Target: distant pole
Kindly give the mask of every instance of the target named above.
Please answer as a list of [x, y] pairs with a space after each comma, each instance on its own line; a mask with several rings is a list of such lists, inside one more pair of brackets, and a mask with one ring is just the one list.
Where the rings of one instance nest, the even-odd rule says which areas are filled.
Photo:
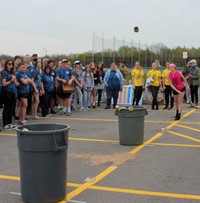
[[123, 38], [123, 59], [124, 61], [125, 50], [124, 46], [125, 46], [124, 40], [124, 36]]
[[45, 56], [47, 56], [47, 49], [45, 48], [43, 48], [45, 52]]
[[115, 36], [114, 34], [113, 43], [113, 64], [115, 61]]
[[92, 43], [92, 62], [94, 62], [94, 30], [93, 30]]
[[147, 42], [145, 45], [145, 67], [147, 67]]
[[102, 63], [105, 61], [103, 60], [104, 58], [103, 52], [104, 48], [104, 33], [102, 33]]
[[131, 68], [133, 64], [133, 40], [131, 40]]
[[138, 59], [140, 63], [140, 40], [139, 42], [138, 55]]

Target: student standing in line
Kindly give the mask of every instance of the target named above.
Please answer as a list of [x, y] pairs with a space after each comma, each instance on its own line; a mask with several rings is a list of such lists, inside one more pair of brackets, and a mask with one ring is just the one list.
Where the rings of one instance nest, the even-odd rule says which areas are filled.
[[142, 92], [144, 88], [144, 72], [141, 65], [140, 65], [139, 61], [136, 61], [133, 69], [131, 73], [132, 77], [132, 83], [134, 88], [134, 92], [133, 105], [139, 106], [138, 105], [140, 100], [142, 96]]
[[[170, 85], [170, 83], [168, 79], [168, 75], [170, 72], [169, 64], [171, 63], [167, 62], [166, 64], [166, 68], [163, 72], [162, 74], [163, 82], [163, 88], [165, 96], [165, 108], [164, 106], [163, 110], [169, 109], [167, 110], [171, 110], [173, 108], [174, 104], [174, 99], [172, 89]], [[169, 105], [169, 100], [171, 101], [170, 104], [170, 108]]]
[[191, 67], [190, 68], [188, 78], [188, 82], [190, 87], [191, 93], [190, 91], [191, 95], [191, 102], [192, 102], [190, 106], [193, 107], [198, 108], [198, 88], [200, 84], [200, 70], [198, 66], [197, 68], [197, 63], [195, 59], [192, 59], [190, 62]]
[[38, 91], [34, 84], [34, 83], [27, 75], [27, 66], [24, 64], [20, 64], [19, 69], [19, 71], [16, 76], [17, 84], [18, 100], [20, 100], [19, 120], [19, 123], [23, 125], [24, 124], [26, 123], [25, 116], [26, 116], [27, 104], [27, 100], [29, 93], [29, 84], [31, 84], [33, 86], [34, 92], [38, 94]]
[[147, 73], [147, 77], [151, 77], [153, 80], [153, 81], [150, 86], [150, 90], [152, 94], [153, 99], [152, 102], [152, 110], [154, 110], [156, 105], [156, 110], [160, 110], [159, 109], [157, 98], [160, 86], [161, 86], [161, 73], [158, 69], [158, 65], [156, 63], [152, 63], [152, 70], [151, 70]]
[[15, 85], [17, 85], [16, 79], [14, 73], [14, 61], [10, 60], [7, 60], [5, 64], [4, 71], [3, 70], [2, 74], [3, 96], [4, 103], [3, 116], [3, 126], [5, 130], [9, 130], [12, 128], [16, 127], [16, 125], [13, 125], [12, 122], [12, 118], [13, 112], [15, 108], [16, 102], [16, 89]]
[[47, 64], [44, 68], [43, 74], [42, 75], [42, 79], [44, 91], [44, 95], [42, 97], [43, 102], [41, 103], [42, 111], [42, 117], [50, 116], [50, 103], [53, 95], [54, 89], [54, 78], [52, 74], [52, 70], [50, 66], [48, 65]]
[[72, 71], [72, 75], [76, 78], [74, 79], [75, 85], [75, 90], [74, 95], [75, 93], [74, 100], [74, 106], [73, 106], [76, 111], [78, 111], [77, 104], [79, 100], [79, 104], [80, 106], [79, 111], [83, 111], [84, 110], [83, 105], [83, 96], [82, 89], [83, 85], [82, 76], [83, 71], [82, 70], [80, 60], [79, 62], [78, 60], [74, 62], [74, 69]]
[[85, 70], [82, 74], [83, 86], [83, 96], [84, 110], [88, 110], [90, 108], [87, 106], [90, 106], [91, 92], [94, 85], [94, 77], [90, 69], [89, 65], [86, 65]]
[[104, 79], [105, 87], [106, 85], [107, 100], [105, 109], [110, 109], [111, 103], [112, 97], [113, 99], [113, 108], [115, 109], [117, 103], [119, 91], [122, 91], [123, 87], [123, 77], [121, 73], [117, 68], [116, 64], [114, 63], [111, 64], [111, 69], [107, 71], [105, 76]]
[[176, 113], [175, 120], [179, 120], [181, 118], [181, 114], [183, 109], [183, 100], [185, 93], [185, 84], [189, 92], [190, 90], [189, 86], [185, 78], [182, 74], [182, 73], [176, 70], [176, 65], [174, 64], [169, 64], [170, 72], [168, 75], [169, 83], [170, 81], [170, 86], [172, 87], [175, 101], [176, 105]]
[[71, 116], [71, 98], [70, 100], [71, 93], [64, 93], [63, 90], [62, 84], [67, 84], [68, 82], [68, 85], [72, 85], [73, 82], [75, 78], [72, 74], [72, 72], [71, 68], [68, 63], [68, 61], [67, 59], [63, 59], [62, 62], [62, 68], [59, 69], [57, 73], [56, 78], [59, 83], [59, 87], [57, 88], [60, 88], [59, 93], [63, 107], [62, 112], [60, 112], [68, 115], [66, 116]]
[[32, 73], [31, 79], [32, 79], [38, 91], [33, 93], [32, 108], [32, 117], [37, 120], [41, 118], [37, 116], [37, 112], [40, 99], [39, 101], [39, 95], [43, 95], [44, 93], [43, 85], [41, 81], [41, 70], [42, 66], [41, 62], [36, 62], [35, 64], [35, 68]]
[[102, 95], [102, 93], [104, 89], [104, 85], [103, 80], [104, 80], [105, 72], [103, 69], [103, 63], [101, 62], [99, 63], [98, 63], [97, 67], [97, 71], [99, 71], [99, 80], [97, 88], [98, 88], [97, 90], [98, 102], [98, 106], [100, 106]]

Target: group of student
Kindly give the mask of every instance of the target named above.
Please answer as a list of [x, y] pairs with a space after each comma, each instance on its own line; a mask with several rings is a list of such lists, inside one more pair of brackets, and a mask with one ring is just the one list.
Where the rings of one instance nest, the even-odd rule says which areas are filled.
[[[75, 61], [73, 65], [66, 59], [64, 59], [56, 64], [53, 60], [45, 59], [41, 60], [36, 53], [31, 56], [27, 54], [23, 59], [19, 56], [15, 56], [13, 60], [9, 59], [0, 61], [0, 100], [3, 105], [3, 111], [2, 115], [3, 119], [3, 128], [9, 130], [17, 126], [12, 123], [13, 116], [20, 124], [25, 124], [27, 121], [26, 114], [30, 114], [33, 119], [42, 119], [38, 115], [38, 111], [40, 111], [43, 118], [57, 113], [54, 107], [57, 106], [60, 114], [65, 114], [69, 117], [71, 115], [72, 99], [73, 94], [73, 108], [77, 111], [87, 110], [91, 107], [96, 109], [96, 100], [98, 94], [98, 101], [97, 105], [100, 106], [102, 94], [104, 88], [103, 83], [103, 79], [105, 75], [103, 68], [103, 63], [100, 63], [96, 66], [93, 62], [83, 67], [79, 61]], [[62, 89], [64, 84], [72, 85], [76, 86], [74, 92], [66, 92]], [[92, 105], [90, 103], [92, 98]]]
[[[185, 98], [190, 105], [188, 106], [198, 108], [199, 101], [198, 98], [198, 88], [200, 84], [200, 70], [195, 59], [188, 62], [186, 70], [183, 71], [183, 73], [177, 70], [175, 64], [170, 62], [166, 62], [166, 68], [162, 73], [158, 69], [158, 65], [155, 63], [152, 64], [152, 68], [147, 74], [146, 85], [149, 89], [152, 95], [152, 110], [159, 110], [158, 97], [159, 90], [163, 92], [165, 96], [165, 106], [162, 110], [169, 110], [173, 108], [175, 101], [176, 107], [176, 111], [175, 120], [180, 120], [183, 107], [183, 99]], [[144, 76], [144, 72], [139, 62], [136, 62], [131, 74], [132, 76], [132, 82], [134, 89], [134, 94], [133, 105], [138, 105], [142, 95], [142, 91], [143, 91], [145, 87]]]
[[[31, 114], [33, 119], [42, 119], [37, 115], [40, 109], [42, 117], [46, 117], [56, 113], [55, 105], [61, 114], [71, 115], [71, 108], [73, 107], [75, 111], [86, 111], [90, 108], [96, 108], [96, 99], [98, 107], [100, 106], [103, 91], [106, 89], [107, 99], [105, 109], [111, 109], [111, 100], [113, 99], [112, 105], [114, 109], [118, 99], [119, 91], [122, 91], [127, 75], [130, 74], [128, 70], [125, 66], [125, 60], [118, 61], [118, 65], [112, 63], [110, 68], [106, 73], [103, 69], [103, 63], [96, 64], [92, 62], [84, 67], [82, 66], [80, 61], [75, 61], [73, 65], [66, 58], [56, 64], [53, 60], [45, 58], [41, 60], [36, 53], [31, 56], [27, 54], [23, 59], [19, 56], [15, 56], [13, 60], [0, 60], [0, 100], [3, 105], [3, 128], [8, 130], [17, 126], [12, 123], [12, 117], [19, 121], [19, 125], [27, 122], [26, 113]], [[159, 110], [158, 99], [158, 94], [159, 90], [163, 91], [165, 95], [165, 106], [163, 110], [174, 108], [174, 101], [176, 105], [176, 113], [175, 120], [179, 120], [181, 117], [183, 99], [186, 93], [188, 102], [191, 106], [198, 107], [198, 88], [200, 84], [200, 70], [197, 66], [197, 62], [194, 59], [187, 63], [187, 69], [182, 73], [176, 69], [176, 65], [170, 62], [166, 63], [166, 69], [161, 73], [158, 69], [158, 65], [155, 63], [152, 64], [152, 69], [148, 71], [146, 80], [142, 67], [138, 61], [135, 62], [134, 67], [131, 73], [134, 92], [133, 105], [138, 105], [145, 87], [149, 89], [152, 95], [152, 110]], [[63, 86], [66, 85], [74, 86], [74, 92], [65, 92]], [[191, 94], [191, 102], [189, 96]]]

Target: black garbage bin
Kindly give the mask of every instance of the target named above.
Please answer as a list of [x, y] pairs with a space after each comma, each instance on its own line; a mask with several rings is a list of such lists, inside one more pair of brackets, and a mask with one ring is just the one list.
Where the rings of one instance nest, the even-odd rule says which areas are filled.
[[36, 124], [26, 125], [20, 126], [16, 128], [17, 134], [17, 140], [19, 151], [20, 172], [21, 180], [21, 194], [23, 202], [36, 203], [48, 203], [57, 202], [61, 200], [65, 199], [66, 195], [67, 171], [67, 159], [68, 137], [68, 131], [70, 127], [68, 125], [60, 124], [55, 124], [50, 123], [46, 124]]
[[120, 144], [122, 145], [126, 145], [131, 146], [143, 144], [144, 140], [144, 118], [148, 113], [145, 107], [135, 107], [131, 109], [129, 108], [127, 108], [119, 110], [117, 109], [115, 113], [118, 117], [119, 132], [119, 136]]

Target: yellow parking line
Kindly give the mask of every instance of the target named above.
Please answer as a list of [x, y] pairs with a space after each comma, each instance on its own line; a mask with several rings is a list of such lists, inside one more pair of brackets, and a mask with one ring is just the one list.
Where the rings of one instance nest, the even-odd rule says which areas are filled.
[[69, 117], [71, 118], [61, 117], [48, 117], [44, 119], [52, 119], [56, 120], [54, 119], [59, 120], [68, 120], [73, 121], [71, 120], [80, 121], [95, 121], [110, 122], [116, 122], [119, 120], [115, 119], [102, 119], [88, 118], [75, 118]]
[[199, 139], [189, 136], [179, 133], [169, 130], [166, 131], [170, 133], [184, 138], [190, 140], [200, 143], [200, 139]]
[[[99, 180], [100, 179], [108, 173], [112, 172], [113, 169], [111, 168], [103, 174], [100, 175], [96, 177], [96, 181], [92, 182], [90, 182], [92, 184], [88, 184], [90, 183], [88, 182], [84, 184], [87, 185], [92, 185], [90, 186], [86, 186], [89, 188], [87, 189], [102, 191], [114, 192], [131, 194], [142, 195], [154, 196], [163, 197], [175, 198], [190, 199], [194, 199], [199, 200], [200, 198], [200, 196], [187, 194], [166, 193], [160, 192], [156, 192], [140, 190], [127, 189], [123, 188], [118, 188], [99, 186], [94, 186], [95, 182], [98, 182]], [[14, 180], [19, 181], [21, 177], [13, 176], [0, 175], [0, 179], [10, 180]], [[68, 188], [69, 187], [72, 187], [79, 188], [80, 186], [83, 187], [83, 185], [74, 183], [67, 183]], [[66, 202], [64, 201], [60, 201], [59, 203]]]
[[130, 194], [143, 195], [151, 196], [164, 197], [172, 198], [189, 199], [200, 200], [200, 196], [198, 195], [182, 194], [171, 193], [157, 192], [148, 191], [138, 190], [127, 189], [119, 188], [104, 187], [100, 186], [92, 186], [88, 189], [97, 190], [113, 192], [124, 193]]
[[[11, 180], [20, 181], [20, 177], [16, 176], [1, 175], [0, 175], [0, 179], [9, 180]], [[81, 185], [82, 184], [71, 183], [67, 183], [67, 186], [72, 187], [80, 187]]]
[[[102, 118], [104, 119], [87, 118], [73, 118], [69, 117], [71, 118], [61, 117], [47, 117], [49, 118], [44, 118], [47, 119], [62, 120], [68, 120], [72, 121], [70, 120], [79, 121], [94, 121], [109, 122], [116, 122], [119, 120], [115, 119], [106, 119]], [[153, 120], [145, 120], [146, 123], [168, 123], [166, 124], [171, 123], [171, 121], [167, 121]]]
[[130, 154], [134, 154], [138, 152], [146, 146], [148, 145], [157, 139], [159, 139], [162, 135], [163, 137], [163, 133], [157, 133], [157, 134], [145, 142], [143, 142], [145, 143], [137, 147], [128, 153]]
[[7, 136], [16, 136], [16, 134], [12, 134], [4, 133], [0, 133], [0, 135]]
[[[90, 187], [101, 180], [107, 176], [115, 170], [120, 166], [120, 164], [117, 166], [111, 166], [95, 177], [95, 181], [88, 183], [86, 183], [81, 186], [70, 193], [68, 194], [66, 199], [69, 200], [73, 198], [89, 188]], [[145, 147], [147, 145], [151, 143], [162, 136], [164, 134], [162, 133], [157, 133], [157, 134], [148, 140], [142, 145], [137, 147], [136, 148], [129, 152], [129, 154], [135, 154]], [[176, 125], [177, 122], [180, 122], [178, 121], [174, 121], [167, 127], [171, 127], [169, 129]], [[194, 111], [190, 110], [184, 117], [184, 118], [188, 116], [194, 112]], [[128, 157], [127, 160], [121, 162], [121, 164], [128, 160]], [[98, 180], [97, 178], [98, 176]]]
[[[76, 138], [72, 137], [74, 138], [69, 138], [69, 140], [83, 141], [96, 142], [111, 143], [119, 143], [119, 141], [117, 140], [111, 140], [97, 139], [83, 138]], [[4, 133], [0, 133], [0, 135], [5, 136], [13, 136], [13, 137], [17, 135], [15, 134], [10, 134]]]
[[76, 189], [71, 192], [72, 193], [67, 194], [67, 195], [66, 199], [69, 200], [78, 195], [93, 185], [101, 180], [105, 177], [107, 176], [115, 170], [116, 170], [117, 167], [115, 166], [111, 166], [109, 167], [101, 173], [95, 177], [94, 181], [90, 182], [87, 182], [82, 185]]
[[83, 138], [69, 138], [69, 140], [83, 141], [96, 142], [112, 143], [119, 143], [119, 141], [115, 140], [109, 140], [97, 139]]
[[200, 145], [196, 145], [184, 144], [178, 144], [164, 143], [151, 143], [152, 145], [163, 146], [178, 147], [189, 147], [196, 148], [200, 148]]
[[196, 125], [200, 125], [200, 122], [179, 122], [182, 124], [187, 124]]
[[176, 124], [176, 126], [187, 129], [198, 132], [200, 132], [200, 129], [198, 129], [186, 126], [178, 124]]
[[20, 179], [20, 177], [14, 176], [0, 175], [0, 179], [11, 180], [15, 180], [19, 181]]

